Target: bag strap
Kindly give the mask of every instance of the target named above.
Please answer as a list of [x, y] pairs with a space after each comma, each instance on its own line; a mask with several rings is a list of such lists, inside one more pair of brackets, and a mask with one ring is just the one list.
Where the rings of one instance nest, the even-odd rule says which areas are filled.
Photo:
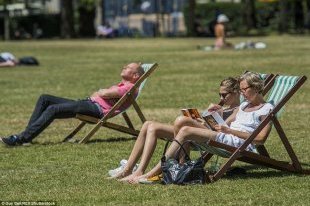
[[173, 142], [174, 141], [178, 144], [179, 144], [180, 147], [177, 152], [175, 156], [175, 158], [178, 154], [179, 156], [180, 149], [182, 149], [185, 155], [186, 160], [190, 160], [190, 158], [183, 146], [183, 144], [181, 144], [178, 140], [174, 139], [172, 140], [167, 140], [163, 153], [161, 160], [163, 162], [167, 161], [166, 160], [166, 156], [165, 156], [167, 148], [168, 148], [169, 142]]
[[201, 146], [194, 141], [192, 140], [186, 140], [182, 145], [184, 148], [184, 145], [189, 144], [191, 144], [191, 146], [198, 150], [200, 153], [202, 157], [204, 153], [203, 150], [202, 152]]

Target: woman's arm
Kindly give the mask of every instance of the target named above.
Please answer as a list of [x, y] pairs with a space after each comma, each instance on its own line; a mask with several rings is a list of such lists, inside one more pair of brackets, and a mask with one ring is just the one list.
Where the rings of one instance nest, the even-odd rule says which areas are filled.
[[[215, 129], [219, 132], [221, 132], [227, 134], [231, 134], [238, 137], [242, 139], [246, 139], [250, 137], [251, 133], [243, 132], [236, 130], [230, 128], [222, 125], [216, 125]], [[255, 138], [254, 141], [255, 144], [262, 144], [265, 142], [266, 138], [269, 134], [271, 130], [272, 126], [270, 122], [269, 124], [267, 124]], [[265, 116], [261, 118], [263, 119], [267, 116]]]
[[216, 131], [221, 132], [227, 134], [231, 134], [238, 137], [242, 139], [248, 139], [246, 138], [250, 137], [251, 134], [246, 132], [242, 132], [237, 130], [232, 129], [226, 126], [220, 125], [216, 125], [215, 127]]
[[236, 110], [235, 108], [233, 112], [225, 121], [228, 126], [229, 124], [230, 126], [231, 122], [235, 121], [236, 115], [239, 109], [240, 108], [236, 108]]
[[[258, 144], [263, 144], [268, 136], [272, 128], [272, 125], [270, 121], [261, 131], [256, 137], [255, 139], [255, 143]], [[267, 116], [267, 115], [266, 116], [262, 116], [260, 117], [261, 123]]]

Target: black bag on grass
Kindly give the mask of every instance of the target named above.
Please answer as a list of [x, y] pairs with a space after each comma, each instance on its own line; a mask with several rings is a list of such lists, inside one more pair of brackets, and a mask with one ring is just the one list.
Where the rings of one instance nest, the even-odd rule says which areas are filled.
[[19, 59], [19, 63], [17, 64], [22, 65], [31, 65], [38, 66], [39, 64], [38, 60], [34, 57], [30, 57], [32, 56], [28, 57], [23, 57]]
[[[206, 183], [206, 172], [204, 169], [205, 164], [202, 156], [202, 152], [199, 146], [195, 142], [191, 141], [186, 142], [181, 145], [177, 140], [172, 140], [176, 142], [180, 145], [179, 149], [176, 153], [175, 158], [171, 158], [167, 159], [165, 155], [169, 141], [166, 143], [165, 147], [161, 161], [161, 167], [163, 175], [162, 184], [175, 184], [179, 185], [194, 184], [202, 184]], [[199, 150], [201, 154], [199, 158], [195, 160], [191, 160], [184, 148], [184, 144], [189, 144]], [[185, 163], [180, 165], [179, 161], [180, 153], [181, 149], [184, 153], [185, 157]]]

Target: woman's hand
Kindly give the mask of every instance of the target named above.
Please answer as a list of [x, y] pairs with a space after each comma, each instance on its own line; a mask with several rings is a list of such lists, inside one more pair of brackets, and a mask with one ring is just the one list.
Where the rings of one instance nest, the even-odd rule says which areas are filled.
[[208, 112], [212, 112], [222, 109], [222, 107], [220, 105], [216, 104], [211, 104], [208, 109]]
[[215, 127], [214, 127], [217, 132], [221, 132], [226, 134], [230, 134], [230, 128], [226, 126], [222, 125], [215, 125]]

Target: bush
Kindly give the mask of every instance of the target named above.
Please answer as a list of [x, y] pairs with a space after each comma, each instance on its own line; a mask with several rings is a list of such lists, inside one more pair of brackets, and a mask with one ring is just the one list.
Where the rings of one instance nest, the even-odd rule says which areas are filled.
[[[14, 33], [17, 31], [21, 30], [29, 35], [30, 38], [36, 38], [36, 35], [34, 30], [39, 29], [37, 28], [41, 29], [42, 33], [38, 38], [44, 38], [59, 37], [60, 35], [60, 16], [59, 14], [55, 15], [46, 15], [40, 14], [42, 15], [35, 15], [19, 17], [15, 17], [11, 19], [11, 36], [13, 39], [16, 38]], [[26, 36], [22, 36], [21, 38], [26, 38]]]
[[[217, 15], [221, 13], [225, 14], [229, 17], [230, 21], [227, 29], [231, 34], [240, 35], [261, 35], [275, 31], [277, 31], [278, 27], [278, 2], [272, 2], [268, 3], [260, 2], [256, 1], [256, 9], [257, 27], [256, 29], [248, 30], [242, 19], [243, 3], [235, 3], [227, 2], [217, 3], [197, 4], [195, 14], [202, 19], [202, 24], [207, 28], [212, 26], [212, 22], [215, 22]], [[186, 7], [184, 11], [186, 25], [188, 25], [188, 7]]]

